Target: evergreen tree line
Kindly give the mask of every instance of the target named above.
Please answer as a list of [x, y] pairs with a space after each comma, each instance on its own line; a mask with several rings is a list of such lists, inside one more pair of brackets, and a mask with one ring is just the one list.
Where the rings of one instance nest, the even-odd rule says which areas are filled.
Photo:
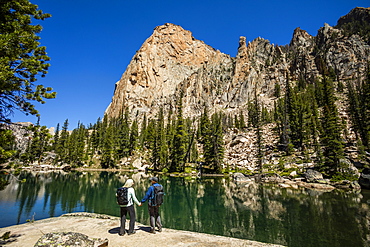
[[204, 163], [204, 167], [208, 172], [221, 173], [224, 153], [223, 137], [226, 126], [235, 125], [245, 125], [242, 115], [231, 120], [220, 112], [208, 116], [207, 107], [201, 117], [184, 119], [182, 111], [182, 101], [180, 99], [175, 111], [170, 111], [166, 116], [161, 108], [155, 117], [149, 119], [144, 115], [142, 119], [137, 118], [131, 119], [128, 111], [123, 112], [119, 117], [98, 119], [96, 123], [87, 127], [79, 122], [77, 129], [68, 132], [69, 121], [65, 121], [61, 129], [58, 123], [54, 137], [49, 134], [45, 126], [36, 125], [31, 127], [33, 134], [30, 138], [27, 150], [20, 157], [23, 162], [36, 162], [42, 159], [44, 152], [52, 152], [56, 154], [55, 163], [64, 163], [79, 167], [85, 165], [99, 164], [103, 168], [115, 168], [123, 158], [142, 155], [149, 160], [155, 170], [162, 170], [172, 172], [184, 172], [187, 163]]

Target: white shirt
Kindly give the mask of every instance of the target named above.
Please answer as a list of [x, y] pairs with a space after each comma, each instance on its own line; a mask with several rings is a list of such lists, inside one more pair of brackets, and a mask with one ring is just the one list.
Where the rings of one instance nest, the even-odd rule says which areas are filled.
[[138, 206], [140, 203], [136, 197], [134, 188], [130, 187], [129, 187], [127, 191], [128, 193], [128, 204], [126, 205], [119, 205], [122, 207], [128, 207], [134, 204], [132, 203], [135, 202]]

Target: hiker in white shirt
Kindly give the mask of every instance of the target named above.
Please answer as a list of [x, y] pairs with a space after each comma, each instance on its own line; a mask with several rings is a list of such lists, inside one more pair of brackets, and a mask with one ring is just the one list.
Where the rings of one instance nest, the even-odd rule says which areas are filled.
[[132, 186], [134, 185], [134, 181], [132, 179], [128, 179], [124, 185], [123, 188], [128, 188], [127, 190], [127, 194], [128, 204], [126, 205], [120, 205], [120, 214], [121, 218], [120, 223], [120, 227], [119, 236], [123, 236], [126, 232], [125, 226], [127, 213], [129, 213], [130, 218], [128, 234], [129, 235], [136, 233], [134, 229], [136, 218], [134, 203], [141, 207], [142, 203], [138, 201], [136, 197], [134, 188]]

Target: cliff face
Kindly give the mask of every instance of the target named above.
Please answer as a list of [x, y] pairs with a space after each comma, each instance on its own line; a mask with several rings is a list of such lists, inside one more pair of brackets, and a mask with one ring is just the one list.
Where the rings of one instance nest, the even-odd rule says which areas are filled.
[[[107, 115], [111, 117], [118, 116], [122, 111], [122, 109], [127, 107], [131, 113], [136, 114], [135, 112], [155, 114], [160, 106], [168, 109], [174, 105], [174, 96], [178, 90], [192, 78], [202, 76], [202, 71], [211, 66], [227, 64], [232, 64], [230, 56], [222, 53], [205, 44], [201, 41], [193, 38], [191, 32], [185, 30], [181, 27], [176, 25], [167, 23], [166, 25], [156, 27], [153, 33], [144, 43], [140, 49], [135, 55], [121, 78], [117, 83], [112, 101], [106, 111]], [[189, 96], [193, 96], [197, 98], [202, 96], [202, 91], [205, 90], [204, 85], [200, 84], [195, 86]], [[194, 102], [189, 101], [190, 104]]]
[[[277, 46], [262, 38], [258, 38], [248, 43], [245, 37], [240, 38], [237, 56], [233, 58], [214, 49], [203, 42], [194, 38], [190, 32], [177, 25], [167, 23], [154, 29], [153, 34], [147, 39], [131, 61], [121, 78], [117, 83], [112, 101], [106, 111], [108, 117], [117, 117], [126, 107], [132, 115], [147, 113], [149, 117], [155, 115], [161, 107], [166, 111], [175, 106], [181, 91], [183, 95], [184, 116], [190, 116], [199, 115], [206, 104], [210, 110], [225, 109], [229, 111], [238, 111], [246, 106], [249, 100], [253, 99], [255, 90], [267, 106], [272, 105], [275, 83], [284, 88], [287, 75], [293, 82], [302, 79], [309, 81], [319, 77], [324, 69], [332, 69], [340, 80], [354, 79], [365, 70], [370, 52], [370, 48], [361, 34], [348, 33], [338, 24], [337, 28], [332, 27], [327, 24], [319, 30], [316, 37], [310, 35], [305, 31], [298, 28], [294, 31], [290, 44], [286, 46]], [[366, 21], [366, 13], [370, 12], [370, 8], [356, 8], [339, 20], [348, 20], [357, 16]]]

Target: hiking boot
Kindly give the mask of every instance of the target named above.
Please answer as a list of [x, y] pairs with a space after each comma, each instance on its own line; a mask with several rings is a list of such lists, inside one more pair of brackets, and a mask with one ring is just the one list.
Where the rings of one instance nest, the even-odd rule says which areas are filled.
[[133, 232], [128, 232], [128, 235], [131, 235], [136, 233], [135, 229]]
[[162, 228], [158, 228], [158, 232], [162, 232]]
[[156, 233], [154, 228], [153, 228], [148, 232], [154, 234]]

